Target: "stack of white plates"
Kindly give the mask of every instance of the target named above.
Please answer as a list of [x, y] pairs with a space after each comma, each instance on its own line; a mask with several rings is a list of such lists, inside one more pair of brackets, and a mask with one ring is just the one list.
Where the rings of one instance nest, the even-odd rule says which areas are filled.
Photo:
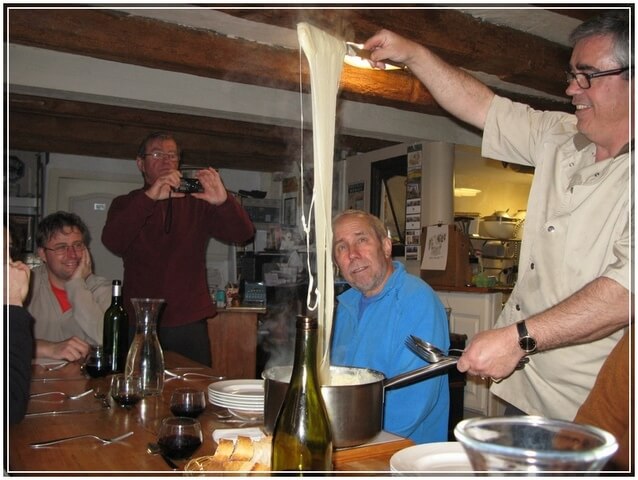
[[264, 380], [254, 379], [239, 379], [235, 380], [220, 381], [209, 385], [208, 390], [209, 401], [211, 404], [237, 411], [252, 412], [263, 412], [264, 404]]

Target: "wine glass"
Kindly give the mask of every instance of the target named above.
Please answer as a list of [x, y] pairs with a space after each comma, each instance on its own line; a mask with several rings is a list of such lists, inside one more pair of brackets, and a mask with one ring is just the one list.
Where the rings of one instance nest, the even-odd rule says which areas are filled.
[[86, 358], [83, 367], [90, 377], [94, 378], [103, 377], [109, 373], [109, 367], [107, 359], [104, 353], [103, 346], [99, 345], [91, 345], [89, 353]]
[[191, 388], [181, 388], [173, 391], [170, 400], [170, 409], [173, 415], [185, 417], [196, 418], [206, 409], [206, 398], [203, 391]]
[[188, 459], [201, 446], [203, 439], [201, 425], [198, 420], [188, 417], [168, 417], [163, 419], [158, 435], [158, 444], [163, 454], [173, 459]]
[[128, 408], [130, 408], [137, 404], [142, 398], [142, 389], [141, 378], [137, 375], [116, 374], [112, 376], [110, 393], [113, 400], [121, 406]]

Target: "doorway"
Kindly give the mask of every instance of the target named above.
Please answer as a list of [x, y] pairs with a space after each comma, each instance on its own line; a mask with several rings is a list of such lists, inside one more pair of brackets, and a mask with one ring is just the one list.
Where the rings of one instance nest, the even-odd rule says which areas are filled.
[[407, 165], [407, 155], [403, 155], [371, 163], [370, 212], [382, 220], [392, 239], [392, 257], [401, 257], [405, 255], [406, 197]]

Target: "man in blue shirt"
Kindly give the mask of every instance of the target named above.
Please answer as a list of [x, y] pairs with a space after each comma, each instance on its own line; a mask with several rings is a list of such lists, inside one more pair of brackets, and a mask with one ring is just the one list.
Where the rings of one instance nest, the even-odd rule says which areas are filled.
[[[391, 241], [382, 222], [374, 216], [362, 211], [348, 210], [333, 219], [333, 256], [342, 276], [352, 288], [339, 295], [331, 348], [331, 364], [373, 369], [381, 372], [388, 378], [428, 364], [407, 348], [404, 341], [412, 333], [446, 350], [449, 348], [449, 333], [446, 313], [435, 292], [419, 278], [407, 273], [404, 266], [391, 258]], [[444, 373], [429, 379], [385, 392], [384, 419], [384, 430], [409, 438], [416, 443], [447, 441], [449, 406], [448, 376]]]

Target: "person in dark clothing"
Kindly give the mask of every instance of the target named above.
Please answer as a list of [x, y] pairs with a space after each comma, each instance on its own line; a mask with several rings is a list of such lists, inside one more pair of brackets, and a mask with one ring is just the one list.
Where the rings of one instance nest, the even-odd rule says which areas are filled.
[[23, 305], [29, 289], [30, 269], [23, 262], [14, 262], [10, 259], [5, 259], [5, 296], [4, 300], [5, 308], [5, 351], [8, 351], [8, 375], [5, 375], [5, 402], [8, 407], [9, 424], [15, 424], [22, 420], [26, 412], [29, 399], [31, 376], [31, 364], [33, 356], [34, 342], [32, 332], [33, 318]]
[[162, 347], [179, 353], [203, 364], [210, 365], [210, 350], [206, 319], [216, 315], [216, 308], [207, 288], [205, 254], [210, 237], [223, 242], [241, 244], [253, 239], [254, 227], [246, 211], [226, 189], [218, 172], [212, 168], [200, 169], [196, 175], [202, 187], [203, 192], [187, 193], [176, 192], [183, 175], [179, 170], [180, 152], [175, 138], [169, 133], [155, 132], [142, 141], [135, 161], [144, 178], [144, 187], [113, 199], [102, 234], [102, 243], [115, 254], [122, 257], [124, 265], [123, 294], [132, 329], [136, 320], [131, 298], [146, 297], [164, 299], [166, 303], [158, 319], [158, 333]]

